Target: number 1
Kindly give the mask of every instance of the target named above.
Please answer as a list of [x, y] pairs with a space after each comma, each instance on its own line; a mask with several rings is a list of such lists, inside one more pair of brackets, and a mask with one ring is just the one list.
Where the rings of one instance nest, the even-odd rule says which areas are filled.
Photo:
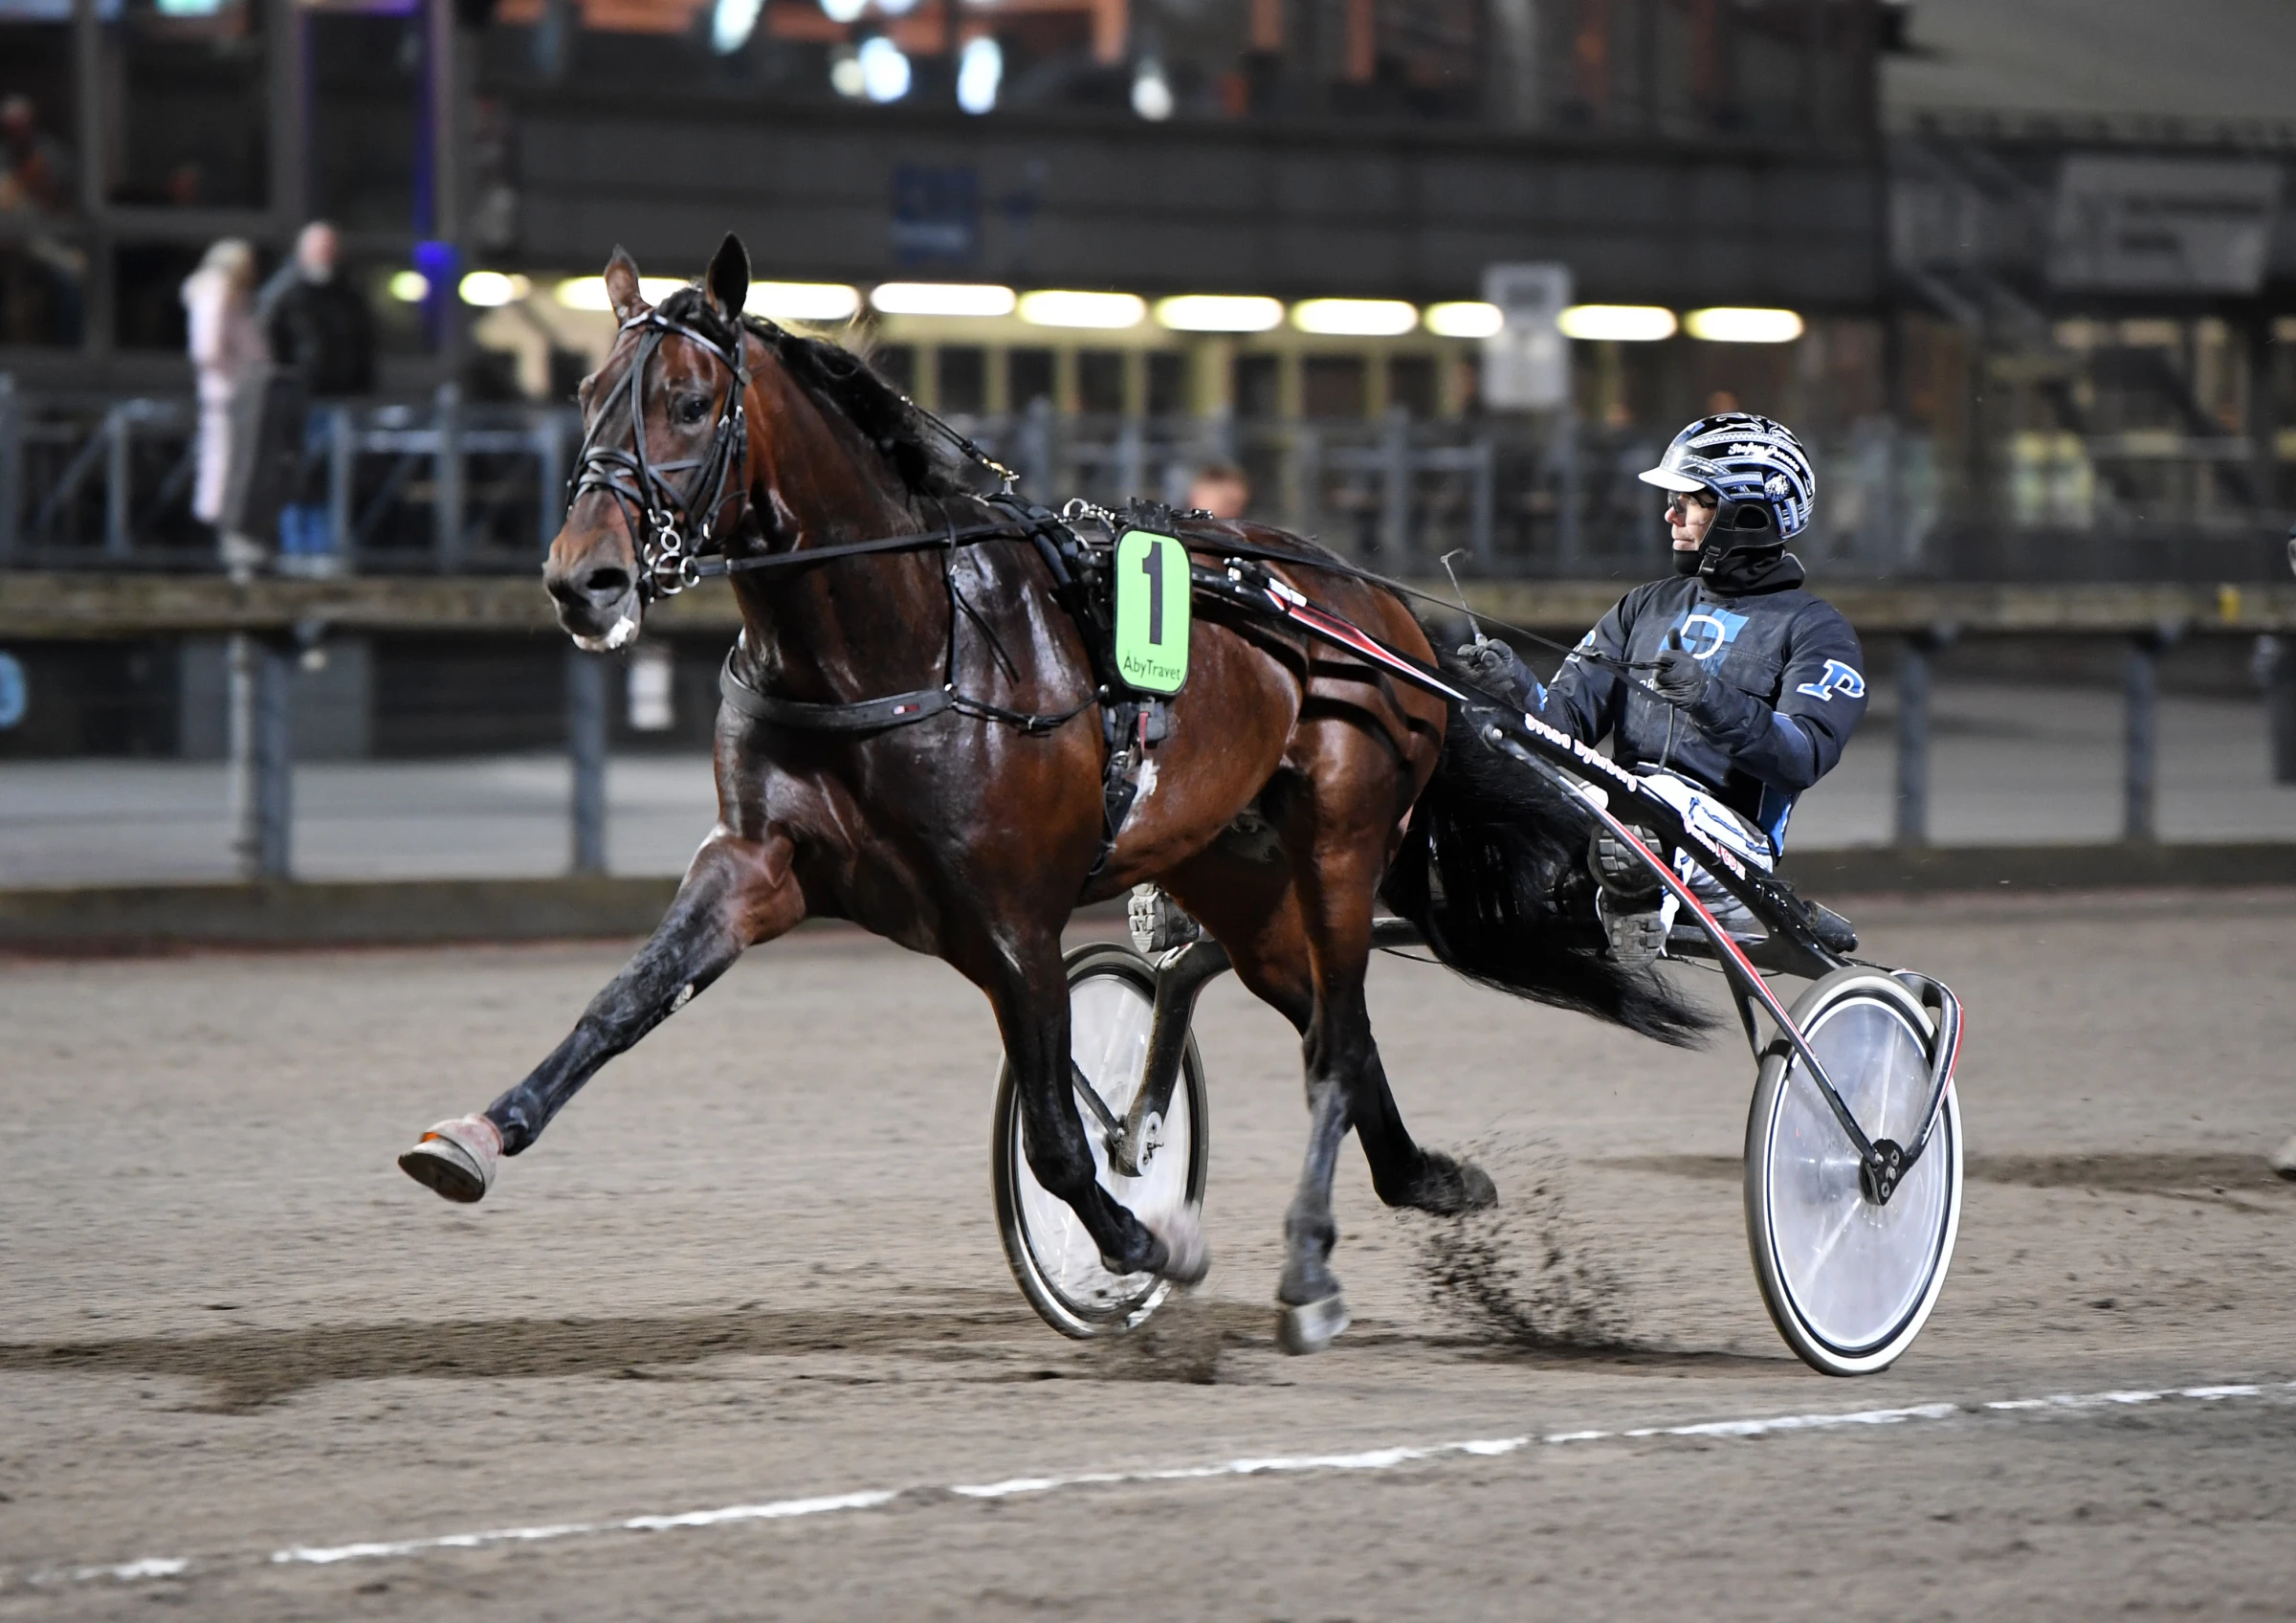
[[1142, 558], [1141, 570], [1149, 578], [1149, 642], [1159, 647], [1163, 640], [1163, 610], [1160, 563], [1164, 543], [1159, 539], [1154, 541]]

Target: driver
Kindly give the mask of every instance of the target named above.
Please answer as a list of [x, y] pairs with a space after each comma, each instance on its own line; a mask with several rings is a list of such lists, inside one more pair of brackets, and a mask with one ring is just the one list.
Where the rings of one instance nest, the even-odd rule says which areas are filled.
[[[1809, 522], [1816, 480], [1799, 442], [1781, 423], [1734, 411], [1700, 419], [1683, 430], [1641, 480], [1667, 491], [1674, 576], [1634, 589], [1587, 634], [1550, 684], [1541, 684], [1506, 644], [1480, 638], [1457, 651], [1477, 679], [1590, 745], [1611, 739], [1615, 760], [1647, 778], [1689, 825], [1766, 871], [1779, 852], [1796, 798], [1834, 767], [1867, 703], [1862, 652], [1849, 623], [1835, 608], [1803, 589], [1804, 567], [1784, 545]], [[1677, 902], [1614, 836], [1599, 829], [1590, 855], [1603, 928], [1615, 957], [1645, 963], [1662, 953]], [[1760, 933], [1748, 910], [1683, 853], [1676, 853], [1676, 871], [1732, 934]], [[1644, 690], [1627, 670], [1646, 674], [1659, 698]]]

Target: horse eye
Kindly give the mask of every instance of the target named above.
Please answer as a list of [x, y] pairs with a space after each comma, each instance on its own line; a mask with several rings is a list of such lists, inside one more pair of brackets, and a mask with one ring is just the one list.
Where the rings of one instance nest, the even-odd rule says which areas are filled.
[[673, 410], [675, 420], [686, 425], [699, 422], [706, 413], [708, 404], [698, 395], [682, 395], [676, 400]]

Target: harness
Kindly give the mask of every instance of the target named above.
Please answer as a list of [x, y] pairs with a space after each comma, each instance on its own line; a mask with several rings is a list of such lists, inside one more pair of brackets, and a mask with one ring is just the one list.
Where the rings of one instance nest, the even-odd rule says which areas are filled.
[[[730, 349], [703, 332], [648, 309], [621, 322], [620, 331], [642, 331], [637, 351], [600, 409], [577, 455], [568, 504], [589, 491], [605, 491], [624, 513], [639, 567], [639, 589], [644, 602], [673, 595], [701, 579], [701, 558], [713, 548], [715, 518], [730, 498], [740, 497], [743, 485], [733, 477], [746, 462], [746, 427], [743, 401], [748, 380], [745, 348], [739, 337]], [[673, 334], [701, 348], [728, 370], [733, 379], [705, 455], [655, 463], [646, 454], [644, 377], [664, 337]], [[630, 449], [600, 443], [600, 433], [611, 419], [617, 399], [627, 391], [629, 403]], [[667, 476], [690, 471], [683, 490]]]
[[[1042, 713], [1018, 711], [960, 692], [958, 668], [959, 622], [968, 616], [986, 626], [963, 597], [956, 577], [957, 549], [964, 540], [1029, 533], [1052, 517], [1047, 513], [1042, 520], [1026, 515], [1021, 522], [961, 529], [950, 520], [942, 532], [853, 545], [861, 551], [916, 550], [936, 543], [944, 546], [943, 576], [950, 614], [940, 685], [854, 701], [819, 702], [790, 700], [763, 693], [740, 670], [740, 656], [746, 653], [745, 632], [729, 651], [718, 678], [721, 697], [738, 711], [773, 725], [795, 729], [861, 734], [921, 722], [948, 710], [1016, 728], [1033, 737], [1048, 734], [1107, 697], [1109, 687], [1102, 681], [1066, 710]], [[697, 579], [730, 572], [745, 565], [762, 566], [788, 560], [827, 558], [852, 550], [833, 547], [761, 558], [695, 560]]]
[[[719, 513], [745, 493], [747, 360], [742, 328], [731, 345], [651, 307], [620, 322], [620, 331], [640, 333], [638, 347], [587, 430], [574, 464], [568, 503], [592, 490], [606, 493], [623, 512], [637, 562], [637, 589], [644, 604], [673, 597], [707, 579], [752, 572], [807, 570], [845, 559], [939, 548], [950, 619], [938, 685], [855, 700], [806, 701], [764, 693], [747, 672], [745, 637], [729, 649], [718, 682], [722, 700], [743, 716], [784, 729], [859, 737], [924, 722], [950, 711], [1044, 737], [1097, 703], [1103, 707], [1103, 838], [1086, 882], [1102, 872], [1136, 798], [1153, 781], [1151, 752], [1168, 735], [1168, 707], [1159, 696], [1134, 693], [1113, 668], [1111, 612], [1105, 593], [1092, 589], [1103, 563], [1072, 526], [1081, 521], [1099, 524], [1114, 543], [1125, 517], [1078, 500], [1057, 515], [1013, 495], [1017, 475], [929, 411], [911, 406], [974, 465], [999, 479], [1002, 490], [980, 499], [1004, 514], [999, 519], [960, 526], [942, 500], [939, 527], [792, 551], [728, 558], [716, 534]], [[995, 539], [1030, 542], [1053, 576], [1055, 600], [1078, 622], [1094, 683], [1073, 705], [1049, 712], [1020, 711], [968, 695], [959, 685], [959, 622], [974, 618], [1002, 658], [985, 620], [964, 599], [955, 572], [958, 547]], [[732, 376], [705, 453], [696, 456], [655, 462], [646, 453], [644, 380], [663, 340], [673, 335], [695, 345]], [[1351, 575], [1415, 598], [1427, 595], [1367, 569], [1223, 536], [1214, 544], [1231, 564], [1289, 563]], [[1131, 524], [1179, 536], [1186, 521], [1210, 518], [1135, 501]], [[602, 438], [625, 393], [629, 401], [629, 447], [605, 444]], [[1197, 567], [1195, 587], [1234, 582]], [[1548, 639], [1509, 627], [1533, 642]]]
[[[941, 528], [798, 551], [729, 560], [714, 548], [714, 524], [747, 445], [741, 400], [749, 378], [740, 340], [731, 347], [651, 309], [621, 323], [645, 332], [631, 364], [598, 413], [603, 425], [623, 389], [631, 396], [631, 450], [601, 445], [595, 427], [585, 435], [571, 495], [605, 490], [630, 520], [644, 599], [673, 596], [706, 578], [754, 570], [810, 568], [842, 558], [940, 547], [951, 611], [940, 686], [854, 701], [817, 703], [764, 695], [740, 670], [744, 641], [730, 650], [718, 685], [727, 704], [772, 726], [859, 735], [917, 723], [950, 710], [1041, 736], [1100, 702], [1110, 751], [1104, 799], [1108, 819], [1093, 877], [1104, 866], [1135, 790], [1122, 777], [1135, 727], [1144, 753], [1161, 701], [1129, 697], [1109, 671], [1104, 606], [1084, 586], [1096, 562], [1071, 522], [1092, 520], [1115, 535], [1119, 515], [1077, 500], [1057, 516], [1013, 496], [1014, 475], [930, 412], [917, 411], [1004, 487], [983, 500], [1006, 513], [1000, 521], [959, 527], [943, 501]], [[1750, 960], [1682, 878], [1620, 816], [1639, 799], [1655, 822], [1713, 859], [1710, 874], [1781, 931], [1790, 947], [1822, 967], [1839, 965], [1792, 891], [1690, 825], [1644, 780], [1532, 715], [1516, 715], [1318, 605], [1266, 567], [1282, 562], [1355, 576], [1418, 598], [1427, 595], [1357, 567], [1222, 537], [1198, 544], [1225, 555], [1221, 568], [1190, 565], [1190, 589], [1294, 626], [1314, 638], [1350, 650], [1394, 676], [1458, 707], [1485, 743], [1520, 762], [1578, 801], [1697, 919], [1726, 968], [1751, 1042], [1758, 1004], [1799, 1057], [1858, 1154], [1862, 1176], [1883, 1200], [1926, 1147], [1935, 1128], [1958, 1047], [1958, 1005], [1938, 986], [1945, 1039], [1938, 1044], [1924, 1128], [1910, 1149], [1866, 1136], [1800, 1031]], [[1096, 680], [1093, 689], [1066, 712], [1016, 712], [958, 691], [958, 620], [979, 614], [964, 602], [954, 573], [958, 546], [992, 538], [1027, 540], [1052, 572], [1056, 597], [1080, 622]], [[697, 345], [728, 369], [734, 381], [705, 456], [657, 464], [645, 455], [643, 376], [663, 337], [673, 333]], [[1209, 518], [1136, 502], [1133, 521], [1174, 531], [1174, 521]], [[684, 491], [667, 477], [692, 471]]]

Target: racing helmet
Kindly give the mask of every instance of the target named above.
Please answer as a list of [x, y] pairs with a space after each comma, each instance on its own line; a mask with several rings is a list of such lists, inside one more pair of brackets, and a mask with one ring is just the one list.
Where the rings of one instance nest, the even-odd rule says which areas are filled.
[[1702, 418], [1682, 430], [1669, 444], [1658, 466], [1637, 476], [1643, 482], [1676, 493], [1706, 493], [1715, 500], [1717, 510], [1701, 553], [1711, 564], [1730, 552], [1779, 546], [1808, 525], [1814, 501], [1816, 478], [1798, 438], [1780, 423], [1752, 412], [1731, 411]]

